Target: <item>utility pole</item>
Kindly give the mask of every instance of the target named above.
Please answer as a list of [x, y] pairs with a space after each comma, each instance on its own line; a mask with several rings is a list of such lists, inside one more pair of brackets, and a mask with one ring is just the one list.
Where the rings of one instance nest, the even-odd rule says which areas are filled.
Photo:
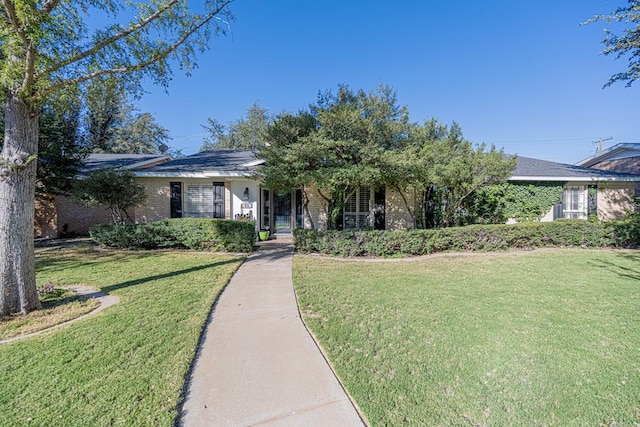
[[603, 150], [603, 142], [606, 141], [613, 139], [614, 138], [610, 137], [608, 138], [604, 138], [606, 139], [601, 138], [597, 141], [593, 141], [592, 144], [599, 144], [599, 149], [596, 150], [596, 153], [602, 152]]

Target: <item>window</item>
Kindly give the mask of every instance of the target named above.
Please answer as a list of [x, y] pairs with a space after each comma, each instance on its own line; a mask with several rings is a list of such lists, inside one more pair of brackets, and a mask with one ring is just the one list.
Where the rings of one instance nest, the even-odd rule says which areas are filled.
[[199, 218], [225, 218], [224, 199], [224, 183], [213, 183], [211, 184], [187, 184], [186, 192], [186, 196], [184, 217]]
[[585, 194], [585, 186], [568, 186], [563, 190], [562, 199], [563, 218], [580, 219], [587, 219], [587, 210]]
[[361, 186], [358, 188], [348, 190], [344, 208], [344, 230], [359, 230], [368, 228], [372, 228], [371, 201], [371, 190], [367, 187]]

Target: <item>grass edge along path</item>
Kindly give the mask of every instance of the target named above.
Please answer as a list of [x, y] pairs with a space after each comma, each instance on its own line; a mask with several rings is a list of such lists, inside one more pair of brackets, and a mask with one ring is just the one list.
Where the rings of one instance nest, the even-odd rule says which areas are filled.
[[87, 283], [119, 298], [120, 302], [97, 315], [40, 336], [3, 345], [0, 358], [0, 425], [106, 425], [172, 425], [176, 419], [186, 374], [194, 357], [198, 340], [214, 302], [244, 258], [236, 256], [182, 251], [108, 251], [85, 247], [42, 252], [37, 257], [37, 279], [39, 283], [53, 282], [57, 285]]
[[461, 255], [382, 263], [353, 262], [314, 257], [294, 257], [294, 284], [304, 321], [320, 342], [345, 387], [373, 425], [634, 425], [640, 421], [640, 311], [640, 251], [555, 250], [530, 253], [492, 253], [477, 257]]

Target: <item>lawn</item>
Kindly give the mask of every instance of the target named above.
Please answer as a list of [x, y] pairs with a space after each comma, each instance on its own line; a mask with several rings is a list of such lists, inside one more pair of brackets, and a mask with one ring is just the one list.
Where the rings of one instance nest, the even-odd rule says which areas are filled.
[[50, 281], [57, 285], [84, 283], [120, 297], [119, 303], [94, 316], [36, 337], [0, 346], [0, 425], [129, 426], [148, 425], [171, 426], [175, 419], [185, 377], [194, 354], [200, 333], [214, 300], [242, 261], [241, 257], [181, 251], [144, 252], [95, 250], [89, 246], [75, 249], [48, 251], [37, 255], [37, 282], [42, 284]]
[[339, 377], [372, 425], [561, 425], [638, 425], [640, 421], [640, 252], [588, 250], [548, 250], [539, 252], [425, 257], [417, 261], [360, 262], [313, 257], [294, 258], [294, 282], [303, 318], [323, 346]]

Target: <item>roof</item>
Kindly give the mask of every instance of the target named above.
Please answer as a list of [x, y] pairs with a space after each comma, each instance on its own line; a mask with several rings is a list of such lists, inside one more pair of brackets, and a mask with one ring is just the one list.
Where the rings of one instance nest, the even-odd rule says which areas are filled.
[[597, 153], [594, 155], [580, 161], [577, 165], [585, 167], [590, 167], [595, 165], [604, 161], [613, 160], [631, 157], [636, 157], [640, 156], [640, 143], [619, 143], [607, 149]]
[[515, 181], [640, 181], [640, 175], [626, 174], [589, 168], [581, 166], [560, 163], [518, 156], [517, 159], [517, 165], [510, 180]]
[[145, 177], [244, 177], [249, 176], [256, 167], [264, 163], [264, 160], [258, 159], [253, 150], [223, 149], [212, 149], [176, 159], [171, 161], [136, 172], [136, 176]]
[[81, 175], [98, 170], [110, 168], [117, 169], [134, 169], [143, 168], [148, 165], [152, 165], [161, 162], [165, 162], [171, 159], [168, 155], [144, 154], [108, 154], [90, 154], [84, 161], [79, 171]]
[[[250, 177], [257, 166], [264, 164], [264, 160], [257, 158], [255, 152], [251, 150], [221, 149], [213, 149], [183, 157], [154, 166], [134, 171], [137, 177], [182, 177], [205, 178], [218, 177], [222, 178], [243, 177]], [[517, 156], [517, 165], [510, 180], [515, 181], [634, 181], [640, 181], [640, 175], [633, 175], [607, 171], [525, 157]]]

